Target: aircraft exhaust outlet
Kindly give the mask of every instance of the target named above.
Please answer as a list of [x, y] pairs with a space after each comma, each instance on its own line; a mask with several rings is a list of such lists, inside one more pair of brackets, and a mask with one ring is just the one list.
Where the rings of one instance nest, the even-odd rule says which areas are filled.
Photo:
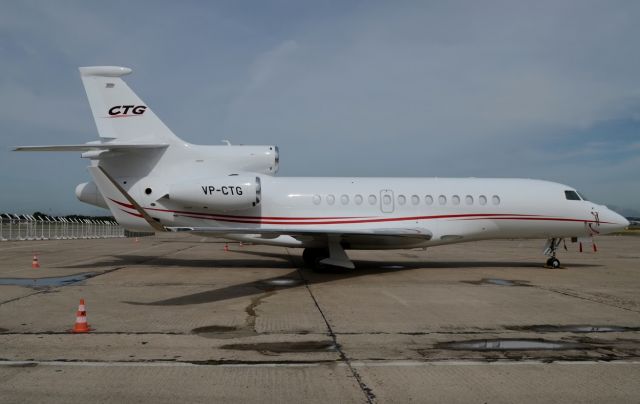
[[170, 186], [168, 196], [171, 201], [185, 204], [202, 206], [214, 211], [233, 211], [249, 209], [259, 205], [261, 198], [261, 185], [259, 177], [225, 176], [227, 177], [215, 177], [182, 183]]
[[95, 183], [93, 182], [87, 182], [76, 185], [75, 192], [77, 199], [85, 203], [100, 207], [108, 210], [108, 206], [102, 195], [99, 192]]

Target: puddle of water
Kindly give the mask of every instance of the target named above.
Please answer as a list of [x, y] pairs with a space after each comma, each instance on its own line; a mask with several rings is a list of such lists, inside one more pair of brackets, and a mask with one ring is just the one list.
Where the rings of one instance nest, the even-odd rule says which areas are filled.
[[221, 346], [222, 349], [238, 350], [247, 351], [247, 350], [254, 351], [272, 353], [288, 353], [311, 352], [327, 352], [336, 351], [336, 347], [334, 343], [330, 341], [301, 341], [297, 342], [283, 342], [261, 343], [231, 344]]
[[199, 327], [192, 330], [192, 334], [193, 333], [206, 338], [225, 339], [238, 338], [257, 335], [254, 330], [247, 327], [222, 326], [216, 325], [209, 326]]
[[515, 280], [511, 280], [496, 278], [484, 278], [479, 281], [466, 281], [466, 283], [477, 285], [488, 285], [509, 286], [530, 286], [528, 281]]
[[539, 339], [492, 339], [490, 340], [475, 340], [450, 342], [437, 344], [437, 348], [443, 349], [462, 350], [485, 351], [503, 351], [526, 350], [558, 350], [579, 349], [588, 348], [583, 344], [559, 341], [550, 341]]
[[289, 278], [279, 278], [275, 279], [263, 281], [264, 285], [265, 284], [273, 286], [293, 286], [301, 284], [303, 282], [299, 279]]
[[532, 325], [534, 326], [511, 327], [506, 327], [509, 329], [523, 331], [548, 332], [561, 332], [584, 333], [595, 333], [618, 332], [625, 332], [640, 331], [640, 327], [629, 327], [610, 325], [599, 325], [595, 326], [589, 325]]
[[213, 333], [224, 332], [237, 331], [238, 327], [231, 326], [227, 326], [211, 325], [213, 326], [209, 326], [199, 327], [192, 330], [192, 333], [198, 334], [205, 333]]
[[98, 272], [87, 272], [83, 273], [59, 277], [35, 278], [0, 278], [0, 285], [12, 285], [32, 287], [62, 286], [73, 283], [83, 281], [100, 273]]

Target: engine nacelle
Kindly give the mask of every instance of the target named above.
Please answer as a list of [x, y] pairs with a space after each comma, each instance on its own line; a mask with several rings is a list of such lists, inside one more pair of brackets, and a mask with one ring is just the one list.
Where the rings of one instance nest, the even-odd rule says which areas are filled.
[[203, 159], [209, 161], [214, 161], [217, 166], [216, 170], [223, 170], [227, 173], [242, 172], [249, 172], [270, 175], [276, 174], [279, 168], [279, 151], [277, 146], [256, 146], [232, 145], [230, 146], [199, 146], [194, 150], [199, 150]]
[[168, 198], [172, 201], [187, 205], [184, 207], [199, 208], [204, 208], [215, 211], [233, 211], [249, 209], [255, 207], [260, 203], [261, 195], [261, 185], [259, 177], [225, 176], [227, 177], [214, 177], [195, 180], [173, 185], [169, 187]]
[[108, 209], [107, 204], [102, 195], [98, 190], [94, 182], [90, 182], [78, 184], [75, 190], [76, 197], [82, 202], [103, 208]]

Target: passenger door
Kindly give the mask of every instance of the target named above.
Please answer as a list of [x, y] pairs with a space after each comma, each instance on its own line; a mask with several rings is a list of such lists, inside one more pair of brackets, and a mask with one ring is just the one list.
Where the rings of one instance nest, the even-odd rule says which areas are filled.
[[394, 195], [392, 190], [386, 189], [380, 191], [380, 208], [383, 213], [392, 213], [394, 210]]

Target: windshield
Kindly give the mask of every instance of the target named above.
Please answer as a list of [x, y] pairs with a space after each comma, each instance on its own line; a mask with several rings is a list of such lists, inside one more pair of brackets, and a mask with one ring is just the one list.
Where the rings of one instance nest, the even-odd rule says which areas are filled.
[[577, 191], [576, 192], [580, 197], [582, 200], [587, 201], [589, 200], [584, 196], [585, 195]]
[[577, 200], [577, 201], [581, 200], [580, 196], [579, 195], [576, 191], [568, 190], [567, 189], [564, 193], [567, 200]]

